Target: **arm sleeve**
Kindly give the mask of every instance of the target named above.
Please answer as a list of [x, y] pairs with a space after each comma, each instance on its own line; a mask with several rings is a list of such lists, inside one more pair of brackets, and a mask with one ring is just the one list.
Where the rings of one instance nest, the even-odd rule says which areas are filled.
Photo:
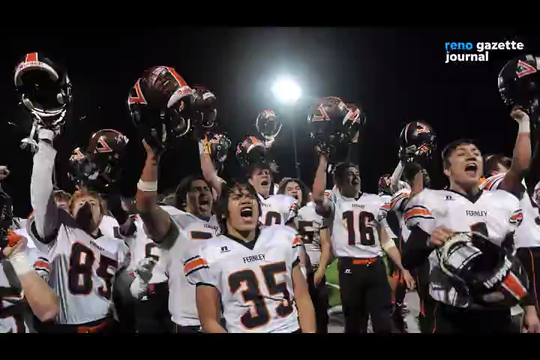
[[424, 263], [431, 253], [434, 250], [428, 246], [429, 235], [416, 225], [411, 231], [408, 238], [406, 242], [403, 242], [402, 251], [402, 264], [405, 269], [411, 270], [420, 266]]
[[391, 177], [391, 182], [390, 189], [392, 193], [396, 192], [400, 190], [400, 180], [403, 173], [404, 168], [402, 162], [400, 161], [396, 167]]
[[410, 193], [410, 191], [403, 189], [394, 194], [390, 202], [389, 208], [393, 211], [402, 212], [405, 208], [409, 199]]
[[128, 268], [131, 263], [131, 258], [132, 258], [130, 249], [129, 248], [124, 242], [119, 243], [118, 256], [118, 270], [120, 271], [124, 269]]
[[285, 209], [283, 210], [286, 210], [284, 218], [285, 220], [284, 224], [291, 222], [289, 221], [293, 221], [298, 214], [298, 205], [296, 204], [296, 200], [292, 197], [288, 196], [286, 197], [285, 198]]
[[51, 269], [50, 263], [47, 257], [35, 248], [30, 248], [26, 250], [28, 258], [33, 262], [33, 268], [43, 280], [47, 282], [49, 278], [49, 276]]
[[429, 196], [426, 191], [426, 189], [408, 201], [404, 213], [404, 221], [408, 229], [413, 230], [416, 226], [429, 235], [434, 231], [436, 224], [432, 208], [433, 208], [433, 201], [430, 201]]
[[56, 155], [56, 151], [48, 142], [41, 140], [38, 145], [38, 150], [33, 159], [33, 166], [30, 191], [31, 199], [31, 204], [33, 208], [33, 221], [29, 229], [37, 240], [45, 244], [50, 243], [55, 240], [59, 224], [58, 209], [54, 202], [52, 177]]
[[183, 270], [186, 277], [189, 283], [196, 286], [201, 285], [213, 286], [217, 288], [217, 282], [211, 272], [209, 264], [205, 259], [204, 254], [201, 247], [197, 247], [188, 252], [188, 257], [184, 261], [184, 266]]

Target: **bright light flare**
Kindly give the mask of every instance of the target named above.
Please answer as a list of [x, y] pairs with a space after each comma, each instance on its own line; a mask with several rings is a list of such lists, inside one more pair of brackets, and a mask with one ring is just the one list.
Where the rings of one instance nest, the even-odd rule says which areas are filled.
[[297, 102], [301, 95], [301, 89], [297, 83], [291, 79], [285, 78], [277, 79], [271, 89], [274, 97], [282, 104], [287, 104], [291, 105]]

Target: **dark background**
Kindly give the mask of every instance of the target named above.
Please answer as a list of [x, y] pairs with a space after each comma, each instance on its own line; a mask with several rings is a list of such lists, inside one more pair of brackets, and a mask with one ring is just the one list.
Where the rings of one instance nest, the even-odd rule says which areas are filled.
[[[254, 132], [254, 119], [262, 109], [272, 109], [282, 116], [284, 127], [274, 146], [282, 177], [295, 175], [289, 118], [296, 122], [302, 178], [308, 184], [312, 183], [316, 163], [309, 138], [306, 120], [309, 104], [300, 102], [294, 111], [284, 109], [271, 102], [270, 87], [274, 77], [284, 72], [295, 76], [301, 84], [305, 95], [313, 96], [338, 96], [349, 102], [359, 103], [366, 111], [368, 122], [362, 133], [361, 166], [364, 191], [376, 192], [377, 180], [383, 173], [391, 173], [397, 162], [398, 136], [402, 126], [409, 121], [424, 120], [433, 126], [440, 138], [431, 173], [436, 187], [447, 185], [440, 169], [439, 153], [446, 143], [461, 137], [476, 139], [484, 153], [501, 152], [511, 155], [517, 127], [497, 92], [497, 74], [506, 61], [517, 53], [510, 51], [489, 51], [490, 62], [445, 64], [444, 42], [478, 42], [515, 40], [525, 42], [525, 52], [534, 54], [539, 45], [535, 32], [504, 28], [489, 29], [439, 28], [216, 28], [103, 28], [96, 29], [22, 29], [4, 30], [0, 36], [3, 46], [0, 62], [0, 92], [2, 103], [0, 109], [0, 164], [8, 165], [12, 173], [3, 186], [15, 199], [15, 213], [25, 218], [30, 211], [29, 188], [32, 163], [31, 154], [19, 148], [20, 140], [27, 135], [23, 125], [28, 115], [18, 107], [12, 79], [13, 70], [19, 58], [30, 51], [47, 51], [53, 59], [67, 66], [75, 91], [70, 121], [61, 137], [54, 143], [59, 152], [57, 168], [59, 186], [69, 191], [74, 189], [65, 176], [67, 160], [73, 148], [86, 144], [91, 133], [102, 128], [114, 128], [123, 132], [130, 138], [128, 157], [125, 161], [122, 193], [133, 196], [145, 155], [131, 123], [126, 103], [128, 91], [144, 69], [156, 65], [174, 66], [189, 84], [204, 84], [217, 95], [219, 103], [218, 115], [234, 145], [247, 134]], [[165, 155], [160, 174], [160, 190], [174, 188], [182, 177], [199, 169], [197, 148], [192, 143]], [[236, 173], [234, 161], [230, 161], [230, 173]]]

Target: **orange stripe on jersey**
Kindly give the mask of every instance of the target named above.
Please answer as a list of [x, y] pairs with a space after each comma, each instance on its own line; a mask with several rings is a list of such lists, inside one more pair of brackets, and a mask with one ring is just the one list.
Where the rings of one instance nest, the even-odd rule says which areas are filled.
[[505, 279], [503, 282], [503, 286], [515, 296], [521, 299], [525, 297], [527, 293], [527, 290], [519, 280], [513, 273], [510, 273]]
[[503, 178], [504, 178], [504, 174], [500, 173], [502, 174], [499, 174], [492, 176], [485, 181], [487, 181], [483, 188], [489, 190], [491, 190], [491, 188], [494, 184], [494, 183]]
[[200, 266], [208, 266], [207, 262], [203, 259], [199, 257], [196, 258], [190, 261], [186, 264], [184, 266], [184, 272], [185, 274], [190, 272], [192, 270]]
[[303, 243], [300, 237], [298, 235], [293, 241], [292, 246], [294, 247], [299, 245], [303, 245]]
[[391, 209], [394, 208], [397, 202], [404, 198], [408, 198], [410, 194], [411, 193], [401, 193], [397, 195], [391, 200], [389, 207], [390, 206]]
[[408, 211], [405, 213], [404, 217], [404, 221], [408, 221], [406, 220], [411, 217], [416, 216], [433, 217], [432, 213], [428, 210], [424, 208], [413, 207]]
[[31, 53], [27, 54], [25, 59], [25, 63], [30, 62], [37, 62], [38, 60], [38, 53], [36, 52]]
[[33, 266], [35, 268], [39, 268], [46, 269], [50, 271], [51, 268], [49, 263], [44, 261], [39, 260], [35, 262]]

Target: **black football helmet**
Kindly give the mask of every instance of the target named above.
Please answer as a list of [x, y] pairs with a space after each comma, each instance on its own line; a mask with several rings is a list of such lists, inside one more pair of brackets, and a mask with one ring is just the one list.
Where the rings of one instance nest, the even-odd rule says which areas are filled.
[[214, 93], [200, 85], [195, 85], [193, 88], [194, 91], [192, 99], [191, 118], [192, 125], [201, 128], [205, 131], [207, 131], [213, 128], [215, 124], [217, 116], [217, 99]]
[[204, 141], [205, 152], [210, 155], [211, 158], [215, 164], [222, 164], [227, 159], [228, 151], [231, 145], [231, 141], [225, 135], [218, 133], [211, 134], [207, 134]]
[[14, 76], [14, 83], [21, 103], [30, 113], [34, 122], [41, 126], [55, 128], [61, 126], [65, 121], [65, 117], [68, 107], [72, 100], [71, 83], [66, 71], [60, 66], [41, 53], [33, 52], [25, 55], [18, 64], [15, 69]]
[[432, 154], [436, 147], [436, 135], [430, 126], [422, 122], [415, 121], [407, 124], [402, 130], [400, 136], [400, 159], [406, 162], [416, 162], [428, 160], [431, 158]]
[[128, 101], [128, 107], [133, 121], [143, 138], [155, 149], [164, 150], [172, 141], [186, 135], [191, 129], [191, 122], [189, 114], [192, 101], [193, 91], [179, 74], [171, 67], [157, 66], [146, 70], [130, 90]]
[[458, 233], [448, 240], [442, 248], [438, 250], [439, 255], [439, 265], [442, 272], [467, 292], [474, 302], [488, 306], [509, 308], [519, 303], [527, 294], [529, 281], [522, 265], [514, 255], [514, 251], [496, 245], [476, 232], [470, 233]]
[[282, 125], [279, 119], [273, 111], [269, 110], [264, 110], [257, 116], [255, 124], [257, 130], [259, 134], [265, 141], [265, 146], [269, 147], [274, 141], [276, 137], [279, 133], [281, 131]]
[[347, 154], [346, 147], [355, 137], [365, 121], [365, 117], [360, 109], [356, 106], [349, 108], [339, 97], [325, 97], [316, 103], [311, 109], [308, 119], [311, 129], [311, 137], [315, 140], [319, 151], [329, 154], [329, 161], [333, 163], [343, 161], [342, 157]]
[[247, 167], [252, 166], [258, 164], [268, 164], [267, 151], [263, 143], [264, 142], [253, 136], [247, 136], [245, 139], [237, 144], [236, 152], [236, 156], [238, 161], [242, 167]]
[[69, 174], [70, 178], [80, 186], [85, 186], [90, 188], [99, 192], [105, 192], [108, 188], [119, 180], [121, 173], [121, 162], [125, 154], [127, 145], [129, 141], [127, 137], [118, 131], [111, 129], [102, 129], [91, 136], [88, 146], [84, 152], [79, 148], [74, 149], [70, 158], [70, 162], [71, 168]]
[[540, 58], [532, 55], [520, 55], [506, 63], [499, 73], [498, 78], [498, 86], [499, 92], [503, 100], [507, 105], [520, 107], [527, 111], [531, 114], [537, 107], [540, 96], [540, 79], [539, 75], [540, 67]]
[[7, 234], [8, 236], [8, 231], [12, 225], [13, 221], [13, 215], [12, 200], [9, 195], [0, 188], [0, 250], [8, 245], [8, 241]]

